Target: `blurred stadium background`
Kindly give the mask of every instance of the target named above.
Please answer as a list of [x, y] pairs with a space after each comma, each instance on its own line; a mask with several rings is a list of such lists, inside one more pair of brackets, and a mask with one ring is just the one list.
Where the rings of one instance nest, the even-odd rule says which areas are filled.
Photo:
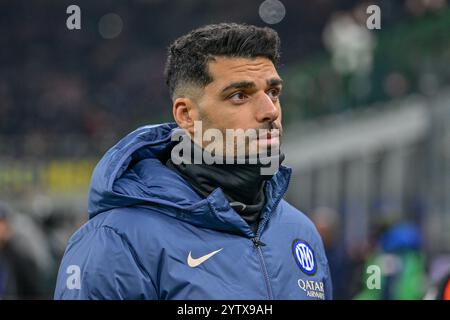
[[[284, 18], [278, 23], [270, 25], [264, 13], [259, 11], [262, 0], [216, 0], [54, 1], [47, 0], [19, 1], [0, 0], [0, 202], [0, 298], [51, 298], [58, 265], [69, 237], [86, 219], [86, 197], [92, 169], [105, 151], [126, 133], [141, 125], [171, 121], [171, 104], [163, 77], [166, 47], [178, 36], [200, 25], [228, 21], [270, 26], [278, 31], [282, 40], [282, 64], [279, 71], [285, 82], [282, 99], [286, 163], [295, 169], [287, 199], [313, 219], [322, 234], [332, 269], [335, 297], [343, 299], [419, 299], [435, 297], [443, 287], [443, 280], [450, 271], [450, 6], [447, 0], [359, 1], [318, 0], [314, 1], [282, 0], [285, 10]], [[380, 265], [383, 274], [381, 290], [367, 290], [366, 281], [368, 264]], [[71, 3], [81, 7], [81, 30], [68, 30], [66, 9]], [[381, 30], [368, 30], [366, 9], [371, 3], [381, 7]]]

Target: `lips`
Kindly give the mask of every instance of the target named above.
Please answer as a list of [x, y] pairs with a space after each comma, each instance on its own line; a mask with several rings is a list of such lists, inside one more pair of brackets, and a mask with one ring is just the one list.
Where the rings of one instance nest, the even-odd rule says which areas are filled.
[[279, 138], [279, 133], [277, 129], [268, 131], [265, 132], [260, 134], [257, 139], [258, 141], [261, 140], [274, 140]]

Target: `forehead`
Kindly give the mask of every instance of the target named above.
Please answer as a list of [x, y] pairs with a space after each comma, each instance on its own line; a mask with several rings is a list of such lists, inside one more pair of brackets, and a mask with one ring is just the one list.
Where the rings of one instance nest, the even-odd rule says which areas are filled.
[[221, 86], [228, 83], [236, 81], [247, 81], [262, 82], [266, 83], [266, 80], [274, 78], [280, 78], [272, 61], [264, 57], [249, 58], [233, 57], [214, 57], [214, 59], [208, 63], [208, 69], [210, 74], [214, 80], [210, 85], [215, 86]]

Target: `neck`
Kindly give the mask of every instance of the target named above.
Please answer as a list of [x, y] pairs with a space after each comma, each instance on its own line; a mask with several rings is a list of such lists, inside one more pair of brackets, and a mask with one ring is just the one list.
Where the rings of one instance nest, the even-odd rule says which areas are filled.
[[[167, 163], [168, 167], [176, 171], [188, 181], [196, 192], [202, 196], [206, 197], [217, 188], [220, 187], [229, 201], [231, 206], [252, 226], [259, 219], [259, 214], [265, 203], [264, 185], [266, 181], [270, 179], [273, 175], [261, 175], [261, 169], [268, 165], [262, 164], [260, 160], [253, 164], [248, 163], [240, 164], [235, 163], [227, 165], [225, 161], [220, 164], [207, 164], [203, 163], [199, 164], [194, 164], [194, 152], [207, 152], [198, 145], [191, 141], [191, 154], [183, 154], [176, 162], [181, 164], [175, 164], [169, 159]], [[278, 162], [281, 163], [284, 159], [284, 155], [280, 152]]]

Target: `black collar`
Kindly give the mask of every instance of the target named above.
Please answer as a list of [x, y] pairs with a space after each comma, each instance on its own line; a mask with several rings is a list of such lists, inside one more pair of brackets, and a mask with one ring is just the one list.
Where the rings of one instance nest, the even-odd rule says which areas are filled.
[[[194, 164], [194, 154], [195, 150], [205, 152], [201, 147], [191, 141], [191, 155], [181, 155], [182, 160], [180, 164], [174, 164], [170, 158], [165, 165], [177, 172], [190, 183], [193, 188], [197, 193], [205, 198], [216, 189], [220, 187], [229, 201], [231, 207], [250, 225], [255, 233], [258, 224], [261, 211], [265, 203], [265, 195], [264, 190], [265, 182], [271, 179], [273, 175], [261, 175], [261, 168], [265, 166], [261, 163], [251, 164], [247, 163], [243, 164], [224, 164], [205, 164], [202, 160], [202, 164]], [[284, 159], [284, 154], [280, 153], [279, 158], [279, 165]]]

